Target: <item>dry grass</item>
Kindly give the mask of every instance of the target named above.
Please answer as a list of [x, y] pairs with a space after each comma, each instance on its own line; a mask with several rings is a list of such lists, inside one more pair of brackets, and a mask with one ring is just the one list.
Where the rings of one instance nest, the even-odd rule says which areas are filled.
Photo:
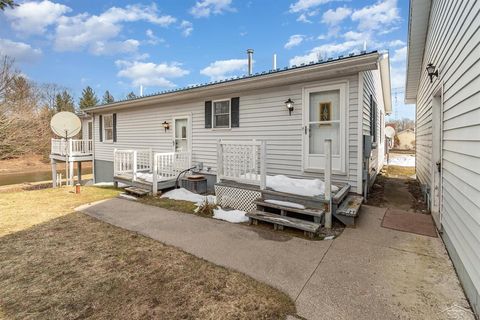
[[402, 166], [388, 165], [389, 166], [385, 166], [386, 170], [387, 176], [392, 177], [410, 177], [414, 175], [415, 175], [416, 171], [415, 172], [415, 167], [406, 167]]
[[193, 202], [163, 198], [156, 196], [146, 196], [144, 197], [138, 197], [138, 201], [144, 204], [160, 207], [170, 210], [193, 214], [197, 206]]
[[[0, 318], [13, 319], [77, 319], [81, 318], [104, 319], [279, 319], [295, 312], [294, 304], [286, 295], [268, 286], [239, 273], [215, 265], [153, 240], [99, 221], [79, 213], [67, 213], [79, 204], [115, 195], [118, 191], [110, 189], [84, 188], [82, 195], [69, 194], [67, 189], [34, 191], [0, 195], [0, 224], [2, 228], [0, 239]], [[11, 220], [16, 217], [18, 226]], [[8, 220], [9, 228], [3, 227]]]

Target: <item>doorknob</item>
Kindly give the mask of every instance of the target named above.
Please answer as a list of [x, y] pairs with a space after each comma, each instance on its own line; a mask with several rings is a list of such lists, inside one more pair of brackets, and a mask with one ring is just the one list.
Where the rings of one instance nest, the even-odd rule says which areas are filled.
[[436, 162], [437, 170], [439, 172], [441, 172], [441, 161], [440, 160]]

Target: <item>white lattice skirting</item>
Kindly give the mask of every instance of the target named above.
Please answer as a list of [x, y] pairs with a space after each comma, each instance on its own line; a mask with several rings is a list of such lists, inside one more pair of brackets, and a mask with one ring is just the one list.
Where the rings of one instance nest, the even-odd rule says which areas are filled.
[[217, 202], [220, 206], [226, 208], [230, 208], [250, 212], [254, 211], [256, 208], [254, 201], [261, 198], [261, 193], [257, 191], [227, 186], [221, 186], [215, 185], [215, 191]]

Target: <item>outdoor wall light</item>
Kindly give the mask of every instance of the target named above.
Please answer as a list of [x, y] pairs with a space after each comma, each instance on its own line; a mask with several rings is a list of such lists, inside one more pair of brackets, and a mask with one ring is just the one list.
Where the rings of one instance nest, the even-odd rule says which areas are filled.
[[430, 78], [431, 83], [433, 83], [433, 76], [438, 77], [438, 70], [436, 70], [436, 67], [431, 63], [429, 63], [426, 68], [428, 75]]
[[285, 105], [289, 112], [289, 115], [291, 115], [291, 114], [294, 109], [294, 102], [289, 98], [286, 102], [285, 100]]
[[162, 125], [165, 130], [166, 133], [170, 128], [170, 124], [166, 121], [165, 120], [162, 124]]

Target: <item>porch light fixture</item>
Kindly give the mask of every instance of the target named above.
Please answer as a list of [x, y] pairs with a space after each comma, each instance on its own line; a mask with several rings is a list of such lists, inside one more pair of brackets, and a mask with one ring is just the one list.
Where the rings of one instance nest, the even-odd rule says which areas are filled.
[[433, 83], [433, 76], [438, 77], [438, 70], [436, 70], [436, 67], [431, 63], [429, 63], [426, 68], [428, 75], [430, 78], [431, 83]]
[[170, 124], [166, 121], [165, 120], [162, 124], [162, 125], [165, 130], [166, 133], [170, 128]]
[[285, 105], [289, 112], [289, 115], [291, 115], [291, 114], [294, 109], [294, 102], [289, 98], [286, 102], [285, 100]]

